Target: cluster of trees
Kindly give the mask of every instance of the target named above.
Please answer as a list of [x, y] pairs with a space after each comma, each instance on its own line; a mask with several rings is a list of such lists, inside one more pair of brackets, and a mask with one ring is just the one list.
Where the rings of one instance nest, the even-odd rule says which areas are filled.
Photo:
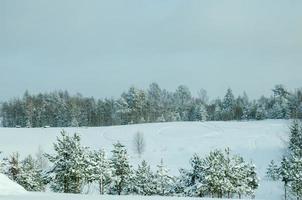
[[[191, 169], [180, 169], [180, 176], [171, 176], [168, 169], [165, 165], [162, 159], [159, 165], [153, 170], [144, 159], [135, 170], [130, 163], [127, 149], [119, 142], [115, 143], [111, 152], [111, 157], [107, 159], [107, 153], [103, 150], [92, 150], [81, 145], [81, 137], [77, 134], [69, 135], [63, 131], [54, 144], [54, 154], [44, 154], [44, 157], [39, 155], [35, 159], [29, 156], [20, 162], [18, 154], [13, 154], [3, 165], [2, 169], [10, 178], [18, 183], [28, 190], [33, 191], [44, 191], [47, 184], [53, 192], [74, 193], [81, 193], [86, 186], [93, 185], [98, 186], [100, 194], [107, 194], [120, 195], [125, 194], [173, 196], [174, 195], [180, 196], [225, 197], [231, 198], [236, 194], [240, 197], [253, 195], [254, 191], [258, 186], [258, 181], [255, 166], [250, 163], [246, 163], [241, 156], [231, 156], [229, 148], [224, 151], [218, 150], [213, 151], [207, 156], [203, 158], [195, 154], [190, 161]], [[45, 165], [45, 157], [51, 163], [48, 168], [47, 162]]]
[[35, 158], [30, 155], [29, 155], [22, 160], [20, 161], [19, 155], [18, 153], [14, 153], [8, 158], [3, 159], [0, 163], [0, 172], [7, 174], [10, 179], [16, 182], [21, 185], [28, 191], [44, 191], [45, 189], [46, 184], [45, 177], [43, 173], [47, 166], [47, 161], [45, 157], [43, 156], [43, 152], [39, 147], [39, 150]]
[[160, 88], [158, 84], [152, 83], [147, 90], [143, 90], [132, 87], [126, 92], [116, 99], [97, 99], [84, 97], [79, 94], [74, 96], [69, 95], [68, 92], [56, 92], [34, 95], [30, 95], [27, 91], [22, 98], [16, 98], [1, 104], [1, 109], [2, 125], [5, 127], [13, 127], [17, 126], [26, 127], [39, 127], [48, 126], [57, 127], [80, 126], [102, 126], [152, 122], [179, 121], [231, 120], [245, 120], [254, 119], [259, 120], [268, 118], [273, 119], [302, 118], [302, 89], [291, 92], [281, 85], [277, 85], [273, 90], [273, 95], [269, 97], [261, 97], [260, 99], [251, 101], [245, 93], [241, 96], [235, 97], [230, 89], [228, 89], [223, 99], [218, 98], [210, 101], [205, 90], [201, 89], [197, 97], [192, 96], [191, 92], [186, 86], [182, 85], [177, 88], [175, 92], [171, 92]]
[[236, 194], [240, 198], [243, 196], [253, 196], [255, 190], [259, 185], [259, 180], [256, 173], [256, 167], [251, 163], [246, 163], [242, 157], [237, 155], [231, 156], [230, 149], [226, 148], [225, 151], [216, 150], [212, 152], [207, 156], [203, 158], [196, 154], [191, 159], [191, 170], [180, 169], [181, 174], [179, 190], [189, 196], [197, 196], [204, 197], [206, 196], [222, 198], [222, 197], [233, 198]]
[[302, 124], [295, 120], [290, 128], [290, 134], [288, 147], [280, 163], [276, 165], [276, 162], [272, 160], [268, 168], [267, 172], [267, 176], [273, 180], [278, 180], [284, 182], [284, 190], [285, 200], [288, 196], [292, 197], [296, 197], [296, 199], [302, 199]]

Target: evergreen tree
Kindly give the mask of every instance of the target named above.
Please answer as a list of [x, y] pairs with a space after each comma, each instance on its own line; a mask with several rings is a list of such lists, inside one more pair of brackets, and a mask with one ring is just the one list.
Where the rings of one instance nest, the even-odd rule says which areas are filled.
[[20, 168], [19, 153], [17, 152], [15, 153], [13, 153], [10, 157], [8, 161], [8, 169], [7, 174], [9, 178], [15, 181], [17, 181], [17, 178], [20, 172]]
[[289, 118], [290, 113], [288, 100], [289, 92], [281, 85], [276, 85], [274, 89], [273, 90], [274, 95], [272, 101], [272, 107], [270, 113], [271, 117], [277, 119], [285, 119]]
[[185, 121], [189, 120], [188, 117], [189, 109], [192, 102], [191, 92], [190, 92], [189, 88], [183, 85], [180, 85], [176, 90], [175, 95], [174, 93], [176, 111], [180, 114], [181, 120]]
[[301, 125], [295, 120], [292, 124], [290, 128], [290, 132], [289, 145], [289, 150], [293, 153], [300, 157], [302, 157], [302, 132]]
[[44, 191], [45, 189], [45, 182], [43, 176], [42, 171], [39, 167], [36, 160], [34, 160], [30, 155], [23, 160], [20, 168], [20, 172], [17, 176], [17, 178], [16, 182], [22, 186], [28, 191]]
[[266, 110], [264, 106], [262, 105], [257, 105], [255, 116], [255, 119], [260, 120], [261, 120], [265, 119], [267, 114], [266, 115]]
[[226, 149], [225, 151], [216, 150], [212, 152], [204, 158], [202, 158], [195, 154], [190, 161], [191, 165], [191, 170], [181, 170], [182, 184], [183, 184], [181, 192], [182, 190], [186, 195], [193, 196], [198, 196], [202, 197], [206, 196], [222, 198], [222, 197], [226, 197], [230, 198], [234, 196], [234, 194], [238, 194], [240, 199], [244, 195], [253, 195], [255, 190], [258, 186], [259, 181], [256, 172], [255, 166], [251, 164], [245, 162], [242, 157], [238, 156], [230, 156], [230, 150]]
[[214, 120], [223, 120], [222, 104], [221, 100], [220, 99], [216, 99], [214, 103], [215, 108], [214, 111]]
[[146, 96], [145, 92], [134, 87], [131, 87], [128, 91], [127, 93], [123, 93], [121, 96], [121, 101], [125, 103], [122, 104], [127, 107], [123, 107], [122, 109], [126, 110], [125, 112], [127, 111], [128, 114], [127, 122], [130, 123], [139, 123], [144, 121], [146, 117], [146, 107], [147, 109], [146, 102]]
[[302, 90], [301, 88], [296, 90], [292, 93], [289, 93], [288, 98], [288, 106], [290, 114], [290, 118], [299, 119], [301, 119], [302, 117]]
[[51, 188], [54, 192], [75, 193], [80, 193], [82, 188], [81, 188], [84, 183], [86, 175], [85, 171], [86, 167], [86, 161], [85, 148], [81, 146], [80, 140], [80, 136], [76, 132], [73, 136], [69, 136], [64, 130], [61, 133], [61, 137], [57, 137], [57, 143], [54, 144], [54, 149], [55, 153], [54, 155], [46, 154], [46, 156], [53, 165], [52, 169], [48, 173], [51, 179]]
[[[285, 200], [291, 194], [298, 198], [302, 197], [302, 189], [301, 185], [302, 177], [302, 136], [301, 125], [296, 121], [294, 121], [290, 128], [290, 134], [289, 141], [288, 150], [284, 156], [279, 166], [278, 166], [273, 163], [268, 167], [267, 173], [270, 178], [274, 180], [281, 180], [284, 184], [284, 192]], [[288, 189], [290, 192], [289, 194]]]
[[178, 192], [182, 193], [186, 196], [196, 196], [203, 197], [205, 196], [207, 192], [207, 188], [202, 185], [204, 184], [202, 184], [205, 179], [203, 166], [203, 162], [202, 158], [198, 155], [194, 154], [192, 158], [190, 160], [191, 169], [190, 170], [180, 169], [180, 176], [178, 179]]
[[162, 111], [161, 98], [161, 90], [158, 84], [156, 83], [151, 83], [147, 92], [147, 98], [149, 110], [149, 117], [151, 122], [154, 122], [159, 118]]
[[222, 104], [222, 108], [223, 120], [230, 120], [234, 119], [234, 113], [235, 99], [231, 89], [229, 88], [228, 88], [227, 92], [223, 100]]
[[280, 169], [278, 165], [276, 164], [274, 160], [272, 160], [269, 165], [267, 169], [267, 174], [266, 172], [267, 177], [275, 181], [279, 179], [280, 173]]
[[290, 186], [291, 192], [298, 198], [296, 199], [301, 199], [302, 197], [302, 160], [301, 156], [294, 154], [291, 160], [291, 167], [290, 165], [291, 171], [291, 179]]
[[204, 105], [195, 103], [195, 104], [191, 106], [191, 108], [189, 112], [189, 121], [207, 121], [208, 117], [208, 114], [205, 106]]
[[127, 185], [129, 182], [131, 173], [132, 173], [130, 164], [129, 163], [127, 151], [124, 145], [123, 145], [119, 142], [113, 145], [114, 147], [113, 151], [112, 149], [112, 154], [113, 154], [111, 159], [112, 167], [112, 181], [110, 191], [111, 194], [116, 194], [120, 195], [127, 190]]
[[288, 146], [290, 153], [289, 151], [288, 159], [289, 165], [287, 169], [289, 176], [290, 188], [292, 193], [298, 198], [302, 198], [302, 188], [301, 184], [302, 180], [302, 127], [300, 123], [297, 122], [299, 121], [294, 121], [291, 127], [290, 128], [290, 133], [289, 148]]
[[254, 164], [250, 164], [250, 166], [248, 166], [247, 182], [248, 186], [248, 191], [245, 193], [252, 195], [254, 198], [254, 192], [259, 186], [259, 177], [257, 176], [256, 167]]
[[169, 171], [166, 167], [163, 162], [163, 159], [161, 159], [161, 161], [159, 165], [157, 165], [157, 170], [155, 175], [155, 179], [156, 185], [157, 194], [163, 196], [167, 195], [171, 192], [174, 181], [173, 177], [168, 174], [168, 170]]
[[111, 166], [110, 159], [109, 161], [106, 157], [105, 151], [101, 149], [102, 150], [96, 151], [94, 151], [90, 153], [91, 155], [90, 163], [88, 165], [88, 173], [90, 178], [89, 179], [90, 182], [96, 181], [97, 182], [99, 186], [99, 190], [100, 194], [104, 194], [105, 192], [106, 187], [107, 187], [111, 180], [112, 171]]
[[154, 175], [151, 170], [150, 167], [144, 159], [140, 165], [138, 165], [138, 169], [135, 172], [135, 176], [133, 186], [133, 192], [140, 195], [151, 195], [156, 194], [156, 187], [154, 179]]

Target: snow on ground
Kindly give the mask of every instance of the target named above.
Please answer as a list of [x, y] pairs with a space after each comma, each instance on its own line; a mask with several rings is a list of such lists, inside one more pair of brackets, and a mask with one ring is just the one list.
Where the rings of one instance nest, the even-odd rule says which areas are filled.
[[6, 176], [0, 173], [0, 196], [3, 195], [10, 195], [23, 194], [27, 193], [24, 188], [19, 185], [11, 180]]
[[[290, 121], [282, 120], [266, 120], [260, 121], [239, 122], [235, 121], [227, 122], [177, 122], [163, 123], [143, 124], [122, 126], [77, 128], [64, 128], [68, 133], [72, 133], [76, 132], [81, 134], [83, 144], [94, 148], [104, 148], [109, 154], [112, 149], [112, 144], [118, 140], [127, 146], [131, 159], [132, 163], [135, 167], [140, 160], [133, 150], [133, 140], [134, 134], [138, 131], [143, 132], [146, 144], [146, 149], [142, 157], [155, 167], [163, 157], [165, 163], [171, 170], [171, 174], [178, 175], [178, 168], [189, 168], [189, 159], [195, 152], [204, 155], [216, 148], [224, 149], [222, 148], [230, 147], [233, 152], [241, 155], [247, 160], [255, 163], [261, 178], [260, 186], [256, 194], [256, 199], [279, 199], [282, 195], [282, 185], [266, 180], [265, 173], [267, 167], [271, 159], [279, 160], [289, 133], [288, 127]], [[52, 152], [53, 145], [62, 128], [0, 128], [0, 149], [6, 155], [18, 151], [22, 157], [28, 154], [35, 154], [39, 146], [46, 152]]]

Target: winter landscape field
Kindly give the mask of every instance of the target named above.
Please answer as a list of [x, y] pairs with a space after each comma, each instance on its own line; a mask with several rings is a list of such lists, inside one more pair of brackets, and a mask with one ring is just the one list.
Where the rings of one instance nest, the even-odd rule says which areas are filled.
[[302, 200], [302, 25], [302, 0], [128, 0], [122, 1], [86, 0], [0, 0], [0, 200], [200, 200], [238, 199], [273, 200]]
[[[288, 132], [289, 120], [265, 120], [263, 121], [246, 121], [238, 122], [234, 121], [226, 122], [178, 122], [146, 124], [119, 126], [106, 127], [64, 128], [65, 131], [71, 134], [75, 132], [79, 133], [82, 137], [83, 144], [95, 149], [99, 148], [103, 148], [109, 152], [112, 150], [112, 144], [119, 141], [125, 145], [129, 151], [131, 164], [135, 167], [142, 159], [146, 159], [153, 168], [163, 159], [173, 175], [177, 175], [179, 169], [189, 167], [189, 160], [194, 153], [204, 155], [215, 149], [222, 149], [229, 147], [233, 153], [237, 153], [244, 157], [245, 160], [251, 161], [256, 165], [260, 180], [260, 185], [256, 192], [256, 199], [280, 199], [282, 195], [282, 185], [278, 183], [267, 180], [265, 176], [267, 167], [272, 159], [279, 161], [288, 137]], [[53, 145], [62, 128], [1, 128], [0, 133], [1, 149], [5, 155], [18, 151], [22, 158], [28, 154], [35, 154], [39, 147], [48, 152], [53, 152]], [[67, 199], [71, 196], [64, 196], [48, 194], [35, 194], [16, 196], [12, 193], [4, 197], [7, 199]], [[133, 137], [137, 131], [143, 132], [146, 145], [145, 150], [140, 159], [133, 149]], [[118, 197], [109, 197], [89, 196], [72, 196], [73, 199], [119, 199]], [[155, 197], [136, 197], [139, 199], [158, 199]], [[96, 194], [96, 188], [90, 188], [89, 193]], [[121, 197], [120, 199], [133, 199], [133, 197]]]

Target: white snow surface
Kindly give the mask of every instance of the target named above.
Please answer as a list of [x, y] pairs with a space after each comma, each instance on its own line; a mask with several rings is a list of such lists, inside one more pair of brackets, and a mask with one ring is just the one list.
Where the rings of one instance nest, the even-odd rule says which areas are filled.
[[26, 190], [21, 186], [11, 180], [6, 176], [0, 173], [0, 196], [3, 195], [8, 195], [25, 194], [26, 192]]
[[[177, 176], [179, 168], [189, 168], [189, 160], [194, 153], [205, 155], [210, 151], [216, 149], [223, 149], [229, 146], [233, 153], [239, 154], [244, 157], [247, 161], [252, 161], [257, 167], [258, 173], [261, 179], [259, 188], [256, 192], [256, 199], [281, 199], [282, 193], [282, 185], [279, 183], [268, 181], [265, 177], [266, 168], [271, 160], [280, 160], [288, 138], [290, 121], [286, 120], [265, 120], [263, 121], [240, 121], [218, 122], [177, 122], [145, 124], [106, 127], [64, 128], [64, 130], [71, 134], [76, 132], [82, 135], [82, 144], [88, 146], [93, 149], [104, 148], [110, 156], [112, 148], [112, 144], [118, 141], [127, 146], [130, 156], [131, 162], [134, 167], [143, 159], [147, 160], [150, 165], [155, 169], [156, 165], [160, 163], [161, 157], [170, 169], [170, 173]], [[17, 151], [24, 157], [29, 154], [35, 154], [40, 146], [46, 152], [53, 152], [53, 143], [60, 134], [61, 128], [0, 128], [0, 149], [5, 156]], [[134, 135], [138, 131], [143, 132], [146, 145], [145, 151], [140, 160], [134, 151], [133, 142]], [[133, 197], [124, 197], [125, 199]]]

